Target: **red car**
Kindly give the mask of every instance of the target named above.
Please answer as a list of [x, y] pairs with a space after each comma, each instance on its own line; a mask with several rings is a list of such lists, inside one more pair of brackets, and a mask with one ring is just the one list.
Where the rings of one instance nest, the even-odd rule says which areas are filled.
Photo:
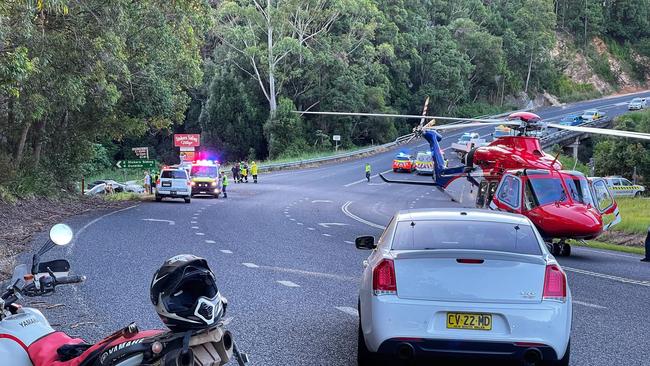
[[393, 158], [392, 168], [394, 172], [402, 171], [411, 172], [415, 171], [416, 168], [415, 159], [412, 155], [401, 153], [397, 155]]

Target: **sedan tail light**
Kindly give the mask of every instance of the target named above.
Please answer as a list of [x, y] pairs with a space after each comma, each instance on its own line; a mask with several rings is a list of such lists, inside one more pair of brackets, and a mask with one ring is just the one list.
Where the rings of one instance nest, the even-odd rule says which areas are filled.
[[390, 294], [395, 295], [397, 291], [396, 279], [393, 260], [389, 259], [383, 259], [373, 270], [373, 295], [383, 295]]
[[557, 264], [550, 264], [546, 266], [543, 294], [543, 299], [546, 300], [566, 301], [567, 293], [567, 282], [565, 273], [562, 270]]

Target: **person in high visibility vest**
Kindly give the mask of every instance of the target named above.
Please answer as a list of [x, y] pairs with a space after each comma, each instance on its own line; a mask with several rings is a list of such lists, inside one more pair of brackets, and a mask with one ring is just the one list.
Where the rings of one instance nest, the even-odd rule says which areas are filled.
[[248, 182], [248, 165], [242, 162], [240, 166], [241, 170], [241, 173], [242, 181]]
[[365, 175], [368, 182], [370, 182], [371, 170], [371, 165], [368, 163], [366, 163], [365, 166]]
[[225, 173], [226, 172], [221, 172], [222, 190], [224, 198], [227, 198], [227, 187], [229, 184], [227, 176]]
[[257, 164], [253, 161], [251, 164], [250, 169], [253, 180], [255, 184], [257, 183], [258, 169]]

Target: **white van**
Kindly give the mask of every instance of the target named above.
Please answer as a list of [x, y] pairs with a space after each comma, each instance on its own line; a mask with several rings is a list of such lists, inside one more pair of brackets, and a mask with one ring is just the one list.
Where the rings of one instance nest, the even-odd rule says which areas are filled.
[[188, 174], [186, 170], [179, 168], [174, 168], [164, 167], [160, 173], [160, 177], [156, 183], [156, 189], [155, 198], [158, 203], [165, 197], [174, 198], [183, 198], [186, 204], [191, 202], [191, 182]]
[[426, 174], [431, 175], [433, 174], [433, 162], [432, 155], [430, 151], [426, 152], [418, 152], [416, 160], [416, 172], [418, 175], [422, 175]]

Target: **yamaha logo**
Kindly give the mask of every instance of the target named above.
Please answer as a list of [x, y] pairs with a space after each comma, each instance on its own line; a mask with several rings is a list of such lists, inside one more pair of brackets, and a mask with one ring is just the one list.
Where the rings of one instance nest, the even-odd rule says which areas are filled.
[[117, 351], [124, 349], [133, 345], [139, 344], [143, 342], [145, 338], [140, 338], [142, 339], [132, 340], [134, 341], [129, 341], [116, 345], [112, 347], [107, 351], [102, 354], [100, 358], [100, 362], [102, 365], [106, 361], [107, 357]]

